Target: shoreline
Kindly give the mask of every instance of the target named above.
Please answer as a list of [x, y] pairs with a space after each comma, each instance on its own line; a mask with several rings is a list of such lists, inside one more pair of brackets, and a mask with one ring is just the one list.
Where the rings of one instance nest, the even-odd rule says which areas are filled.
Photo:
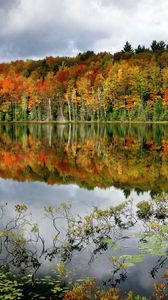
[[168, 121], [128, 121], [122, 121], [118, 120], [108, 121], [71, 121], [37, 121], [31, 120], [33, 121], [0, 121], [0, 125], [5, 125], [22, 124], [44, 124], [48, 125], [49, 124], [66, 125], [73, 124], [71, 125], [80, 124], [168, 124]]

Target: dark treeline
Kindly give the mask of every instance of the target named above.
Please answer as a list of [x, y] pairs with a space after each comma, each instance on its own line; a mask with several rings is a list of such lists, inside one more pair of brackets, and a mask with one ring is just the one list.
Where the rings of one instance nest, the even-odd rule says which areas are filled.
[[92, 51], [88, 51], [84, 53], [80, 53], [75, 57], [47, 57], [44, 59], [35, 61], [31, 60], [23, 61], [19, 60], [9, 63], [0, 63], [0, 120], [3, 121], [89, 121], [109, 121], [118, 120], [122, 121], [126, 120], [131, 121], [168, 121], [168, 46], [162, 41], [153, 41], [149, 49], [144, 46], [140, 45], [134, 50], [129, 42], [126, 43], [122, 51], [112, 54], [105, 52], [96, 54]]

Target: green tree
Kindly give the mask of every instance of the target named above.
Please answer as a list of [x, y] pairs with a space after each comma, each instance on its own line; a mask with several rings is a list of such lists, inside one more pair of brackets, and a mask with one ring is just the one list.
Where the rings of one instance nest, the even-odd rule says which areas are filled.
[[150, 50], [146, 48], [145, 48], [144, 44], [143, 46], [139, 45], [138, 46], [135, 50], [135, 51], [137, 54], [140, 53], [144, 52]]
[[154, 121], [156, 121], [160, 120], [162, 112], [162, 104], [161, 99], [160, 99], [156, 101], [154, 105], [154, 109], [153, 116]]
[[129, 52], [127, 53], [133, 52], [133, 50], [131, 44], [127, 41], [124, 46], [123, 51], [125, 52]]
[[158, 41], [154, 40], [153, 41], [151, 45], [151, 48], [153, 52], [157, 50], [165, 50], [166, 46], [167, 45], [163, 42], [165, 41], [156, 42]]

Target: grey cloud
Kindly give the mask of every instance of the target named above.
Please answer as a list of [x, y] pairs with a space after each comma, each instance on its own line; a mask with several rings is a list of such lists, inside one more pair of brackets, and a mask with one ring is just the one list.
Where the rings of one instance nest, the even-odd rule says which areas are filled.
[[4, 10], [4, 11], [8, 12], [15, 7], [16, 7], [20, 4], [20, 0], [1, 0], [0, 3], [0, 10]]
[[77, 51], [93, 50], [97, 52], [102, 51], [119, 51], [127, 39], [135, 46], [140, 43], [144, 44], [148, 46], [152, 39], [163, 39], [167, 44], [168, 34], [166, 29], [168, 24], [167, 15], [168, 4], [166, 0], [147, 0], [149, 1], [141, 0], [137, 1], [131, 0], [92, 0], [86, 3], [86, 0], [20, 0], [5, 0], [0, 2], [0, 61], [23, 58], [38, 58], [48, 55], [72, 55]]
[[126, 1], [120, 0], [100, 0], [101, 5], [104, 6], [113, 6], [118, 7], [118, 8], [123, 10], [124, 9], [129, 10], [133, 8], [136, 8], [139, 2], [140, 2], [142, 1], [128, 0], [124, 0]]
[[[4, 30], [8, 24], [10, 16], [10, 12], [11, 13], [13, 9], [17, 9], [19, 5], [21, 2], [21, 0], [1, 0], [0, 3], [0, 36], [2, 36]], [[1, 44], [1, 48], [0, 52], [2, 52], [6, 47], [6, 45], [5, 44]]]
[[0, 48], [0, 55], [5, 58], [5, 52], [9, 57], [10, 55], [9, 59], [25, 58], [41, 57], [49, 55], [70, 55], [71, 47], [71, 41], [73, 41], [73, 46], [81, 51], [84, 51], [93, 48], [93, 35], [94, 39], [98, 39], [104, 36], [103, 34], [94, 30], [85, 30], [81, 28], [77, 29], [72, 25], [67, 28], [58, 24], [55, 29], [53, 23], [53, 26], [50, 25], [42, 27], [37, 27], [34, 29], [28, 29], [18, 34], [8, 34], [7, 36], [0, 38], [0, 44], [6, 48]]

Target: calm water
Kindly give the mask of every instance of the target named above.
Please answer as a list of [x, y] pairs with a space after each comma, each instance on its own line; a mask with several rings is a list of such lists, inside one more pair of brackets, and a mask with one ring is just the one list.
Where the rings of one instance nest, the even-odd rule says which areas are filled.
[[[1, 231], [7, 228], [12, 233], [8, 242], [1, 235], [0, 258], [1, 269], [32, 274], [46, 275], [51, 273], [58, 263], [63, 263], [71, 279], [81, 279], [87, 276], [95, 276], [99, 283], [106, 285], [119, 286], [123, 292], [132, 289], [140, 294], [147, 295], [151, 292], [154, 282], [164, 281], [164, 275], [167, 265], [167, 241], [160, 237], [160, 228], [164, 226], [164, 233], [166, 237], [166, 215], [160, 217], [156, 212], [167, 208], [168, 178], [168, 126], [152, 125], [120, 125], [80, 125], [76, 126], [52, 125], [30, 125], [0, 126], [0, 178]], [[113, 214], [89, 222], [85, 216], [95, 211], [94, 207], [98, 207], [103, 210], [122, 203], [126, 200], [130, 200], [126, 207], [118, 213], [120, 220]], [[151, 215], [143, 217], [137, 214], [137, 203], [143, 200], [153, 201]], [[67, 218], [75, 219], [76, 233], [69, 234]], [[28, 210], [20, 212], [16, 212], [16, 204], [27, 204]], [[69, 210], [63, 204], [61, 209], [56, 212], [51, 211], [51, 206], [59, 208], [62, 202], [72, 206]], [[14, 232], [20, 234], [20, 240], [13, 242], [11, 237]], [[92, 226], [92, 230], [78, 231], [85, 226]], [[120, 267], [123, 261], [127, 263], [124, 268]], [[158, 235], [153, 239], [151, 238], [157, 231]], [[164, 198], [160, 203], [157, 197]], [[160, 239], [160, 243], [156, 245], [155, 241]], [[112, 257], [117, 257], [117, 263]], [[22, 254], [22, 259], [18, 256]], [[147, 242], [151, 239], [151, 243]]]

